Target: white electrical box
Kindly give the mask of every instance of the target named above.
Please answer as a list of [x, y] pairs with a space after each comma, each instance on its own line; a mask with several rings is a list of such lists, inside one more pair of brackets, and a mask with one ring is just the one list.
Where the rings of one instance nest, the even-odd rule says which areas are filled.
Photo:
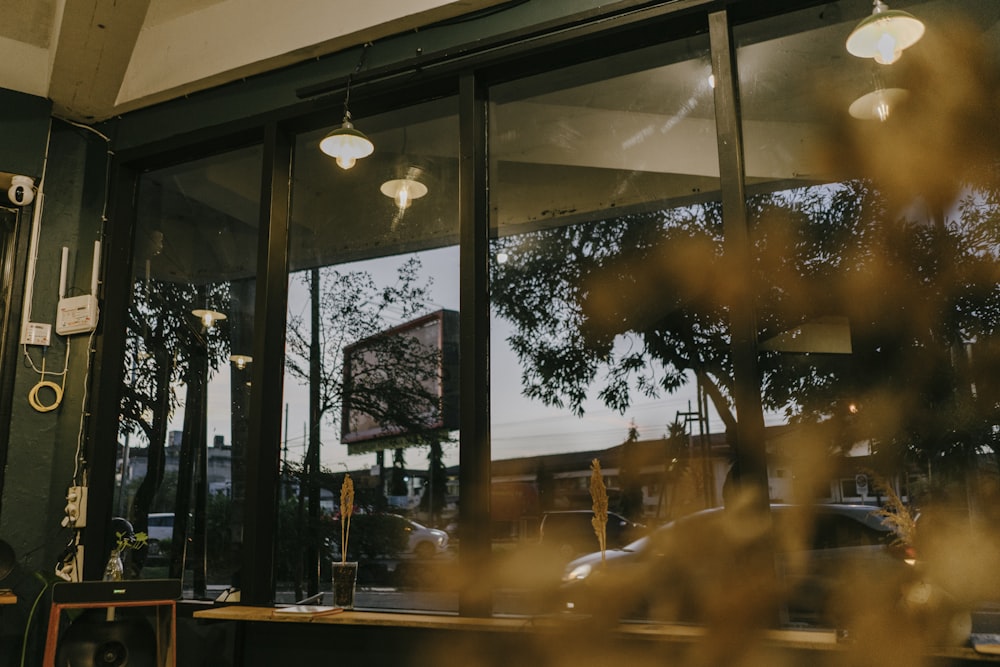
[[90, 332], [96, 329], [99, 311], [97, 297], [91, 294], [65, 298], [59, 300], [56, 324], [56, 332], [61, 335]]
[[29, 323], [26, 326], [23, 334], [21, 343], [27, 345], [50, 346], [52, 324], [43, 323]]

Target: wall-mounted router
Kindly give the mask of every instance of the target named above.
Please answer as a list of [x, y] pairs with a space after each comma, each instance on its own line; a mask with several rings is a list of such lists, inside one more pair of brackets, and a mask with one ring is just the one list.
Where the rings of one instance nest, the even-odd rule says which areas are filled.
[[69, 248], [62, 247], [62, 255], [59, 290], [59, 298], [55, 328], [58, 334], [65, 335], [90, 332], [96, 329], [99, 313], [98, 301], [96, 297], [100, 259], [100, 242], [96, 241], [94, 245], [94, 252], [92, 268], [91, 290], [90, 294], [69, 297], [65, 297], [66, 285], [66, 279]]

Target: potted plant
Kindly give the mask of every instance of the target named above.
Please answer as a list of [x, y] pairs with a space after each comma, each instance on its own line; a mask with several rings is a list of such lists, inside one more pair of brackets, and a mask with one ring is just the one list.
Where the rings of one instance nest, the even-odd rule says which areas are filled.
[[137, 550], [146, 546], [148, 541], [147, 534], [143, 532], [135, 533], [128, 531], [116, 531], [116, 543], [110, 552], [103, 576], [104, 581], [120, 581], [125, 578], [124, 555], [127, 550]]
[[341, 561], [332, 564], [332, 577], [334, 604], [345, 609], [352, 609], [354, 605], [355, 587], [357, 577], [358, 561], [347, 562], [349, 530], [354, 507], [354, 487], [353, 482], [349, 474], [345, 474], [340, 493]]

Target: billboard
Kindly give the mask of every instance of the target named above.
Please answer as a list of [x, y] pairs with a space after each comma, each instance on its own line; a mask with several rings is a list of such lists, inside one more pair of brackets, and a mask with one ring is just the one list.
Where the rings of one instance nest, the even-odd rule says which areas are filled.
[[343, 379], [344, 390], [341, 419], [341, 442], [348, 445], [351, 454], [424, 444], [427, 437], [441, 437], [443, 432], [458, 429], [458, 373], [459, 320], [457, 311], [439, 310], [359, 341], [344, 348]]

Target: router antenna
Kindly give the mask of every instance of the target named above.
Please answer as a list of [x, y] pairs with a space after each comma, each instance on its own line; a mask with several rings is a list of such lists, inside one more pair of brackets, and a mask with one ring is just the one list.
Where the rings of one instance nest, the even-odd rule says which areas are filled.
[[61, 299], [65, 297], [66, 290], [67, 272], [69, 247], [63, 246], [62, 248], [60, 273], [59, 284], [59, 298]]
[[97, 296], [99, 270], [100, 268], [101, 241], [94, 241], [94, 249], [92, 269], [91, 288], [91, 295]]

